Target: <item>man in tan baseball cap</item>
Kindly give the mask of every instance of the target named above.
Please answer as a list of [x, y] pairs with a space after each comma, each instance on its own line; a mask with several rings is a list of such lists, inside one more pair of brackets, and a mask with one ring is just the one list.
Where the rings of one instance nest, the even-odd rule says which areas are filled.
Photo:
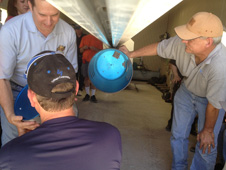
[[179, 70], [184, 77], [183, 81], [174, 98], [174, 111], [172, 127], [171, 145], [173, 154], [172, 169], [177, 170], [188, 169], [188, 164], [187, 160], [188, 156], [188, 139], [193, 121], [198, 114], [198, 131], [196, 149], [190, 169], [209, 170], [214, 169], [217, 153], [217, 139], [224, 115], [224, 111], [218, 101], [226, 101], [226, 47], [221, 42], [223, 31], [223, 26], [219, 18], [214, 14], [207, 12], [198, 12], [184, 25], [176, 27], [175, 31], [177, 35], [166, 40], [148, 45], [140, 49], [131, 52], [124, 46], [120, 47], [120, 50], [124, 52], [128, 57], [133, 58], [143, 56], [153, 56], [158, 55], [164, 58], [174, 59]]
[[211, 13], [205, 12], [198, 12], [200, 13], [196, 13], [189, 21], [186, 25], [179, 26], [175, 28], [175, 31], [180, 38], [186, 40], [194, 39], [200, 37], [217, 37], [222, 36], [223, 32], [223, 26], [221, 20], [215, 15]]

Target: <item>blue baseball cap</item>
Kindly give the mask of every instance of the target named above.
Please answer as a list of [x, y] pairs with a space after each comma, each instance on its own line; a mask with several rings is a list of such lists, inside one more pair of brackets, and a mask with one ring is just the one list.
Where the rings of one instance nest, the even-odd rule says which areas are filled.
[[[72, 65], [65, 57], [62, 53], [58, 52], [51, 52], [47, 51], [49, 52], [44, 52], [39, 55], [35, 56], [28, 64], [26, 74], [29, 88], [37, 94], [44, 97], [59, 99], [67, 97], [71, 95], [71, 93], [75, 93], [76, 81], [76, 74], [74, 69]], [[73, 88], [71, 90], [64, 92], [52, 92], [52, 89], [57, 85], [61, 83], [67, 83], [65, 82], [69, 82], [73, 84]]]

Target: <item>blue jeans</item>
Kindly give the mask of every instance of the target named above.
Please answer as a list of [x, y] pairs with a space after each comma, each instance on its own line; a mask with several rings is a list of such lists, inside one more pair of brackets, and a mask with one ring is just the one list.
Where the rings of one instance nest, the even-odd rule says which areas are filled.
[[[172, 170], [188, 170], [188, 164], [187, 160], [188, 156], [188, 142], [189, 144], [188, 137], [189, 137], [192, 124], [197, 114], [198, 114], [198, 133], [203, 129], [205, 121], [205, 114], [208, 101], [206, 98], [197, 96], [188, 91], [184, 84], [182, 84], [176, 93], [174, 100], [174, 111], [172, 129], [171, 144], [173, 155]], [[200, 142], [197, 142], [196, 147], [195, 153], [193, 159], [192, 164], [190, 168], [192, 170], [213, 170], [215, 165], [217, 153], [217, 140], [218, 134], [220, 130], [225, 112], [221, 109], [216, 123], [214, 128], [215, 142], [215, 148], [211, 148], [211, 152], [209, 155], [208, 153], [202, 154], [202, 150], [199, 149]]]
[[[2, 143], [2, 146], [5, 145], [5, 144], [18, 136], [18, 132], [16, 126], [13, 125], [9, 123], [6, 117], [2, 108], [1, 106], [0, 108], [1, 119], [2, 135], [1, 139]], [[17, 85], [13, 83], [11, 83], [12, 90], [13, 94], [14, 102], [16, 98], [19, 93], [22, 89], [23, 87]]]

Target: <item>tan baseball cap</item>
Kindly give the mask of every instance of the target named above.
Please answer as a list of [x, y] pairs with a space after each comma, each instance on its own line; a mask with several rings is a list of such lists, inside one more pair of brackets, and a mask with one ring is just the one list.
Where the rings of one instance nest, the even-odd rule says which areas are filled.
[[196, 38], [203, 36], [204, 37], [217, 37], [222, 36], [223, 32], [223, 26], [221, 20], [215, 15], [211, 13], [205, 12], [198, 12], [192, 17], [186, 25], [179, 26], [175, 28], [175, 31], [176, 33], [181, 39], [188, 40]]

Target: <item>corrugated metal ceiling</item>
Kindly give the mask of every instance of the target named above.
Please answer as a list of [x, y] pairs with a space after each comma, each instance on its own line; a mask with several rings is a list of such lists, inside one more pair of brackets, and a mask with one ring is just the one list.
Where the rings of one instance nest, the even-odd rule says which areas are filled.
[[169, 10], [182, 1], [183, 0], [63, 0], [46, 0], [71, 19], [99, 39], [108, 46], [115, 47], [125, 42], [141, 31]]

